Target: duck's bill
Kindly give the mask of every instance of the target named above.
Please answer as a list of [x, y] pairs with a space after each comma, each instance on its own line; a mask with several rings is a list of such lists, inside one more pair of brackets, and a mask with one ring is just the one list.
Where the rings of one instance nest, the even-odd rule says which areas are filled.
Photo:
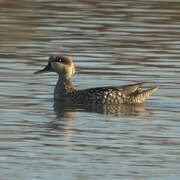
[[50, 65], [48, 64], [46, 67], [41, 70], [34, 72], [34, 74], [38, 74], [42, 73], [51, 72], [52, 70]]

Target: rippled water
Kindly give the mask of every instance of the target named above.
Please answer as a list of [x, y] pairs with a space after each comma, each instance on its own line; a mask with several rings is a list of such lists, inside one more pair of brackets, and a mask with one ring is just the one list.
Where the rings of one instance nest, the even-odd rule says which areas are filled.
[[[129, 180], [134, 179], [167, 180], [180, 178], [180, 125], [179, 121], [180, 113], [180, 52], [180, 22], [180, 4], [178, 0], [165, 0], [157, 1], [149, 0], [99, 1], [65, 0], [61, 1], [49, 0], [24, 1], [16, 0], [0, 0], [1, 11], [0, 26], [0, 120], [0, 174], [3, 179], [68, 179], [97, 179], [102, 180], [118, 179]], [[57, 78], [53, 73], [36, 76], [32, 73], [43, 67], [47, 62], [48, 56], [54, 54], [69, 54], [76, 64], [76, 75], [72, 78], [75, 86], [81, 89], [91, 87], [115, 85], [122, 85], [139, 82], [147, 82], [147, 87], [154, 85], [160, 85], [160, 89], [143, 104], [136, 106], [122, 106], [114, 112], [108, 106], [102, 109], [74, 108], [67, 108], [53, 102], [53, 88]]]

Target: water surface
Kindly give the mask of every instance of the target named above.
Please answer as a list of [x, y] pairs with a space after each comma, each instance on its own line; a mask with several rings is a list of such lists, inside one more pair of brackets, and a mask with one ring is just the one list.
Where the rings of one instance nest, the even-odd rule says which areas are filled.
[[[98, 1], [65, 0], [61, 1], [50, 0], [20, 1], [1, 0], [0, 6], [1, 10], [0, 27], [1, 42], [0, 47], [0, 158], [0, 175], [5, 179], [69, 179], [97, 179], [101, 180], [120, 179], [127, 180], [136, 179], [161, 180], [180, 179], [180, 157], [180, 125], [179, 121], [180, 111], [180, 96], [179, 92], [180, 66], [180, 44], [179, 35], [180, 29], [179, 18], [180, 4], [178, 0], [165, 0], [157, 1], [149, 0], [127, 1], [108, 1], [104, 0]], [[53, 90], [57, 77], [53, 73], [36, 76], [32, 73], [43, 67], [47, 62], [49, 55], [66, 54], [72, 57], [76, 66], [76, 74], [73, 78], [74, 85], [80, 89], [102, 86], [117, 85], [123, 85], [140, 82], [147, 82], [146, 87], [154, 85], [160, 85], [160, 89], [143, 104], [136, 106], [122, 106], [114, 111], [109, 106], [102, 109], [93, 109], [79, 107], [71, 108], [62, 106], [53, 102]]]

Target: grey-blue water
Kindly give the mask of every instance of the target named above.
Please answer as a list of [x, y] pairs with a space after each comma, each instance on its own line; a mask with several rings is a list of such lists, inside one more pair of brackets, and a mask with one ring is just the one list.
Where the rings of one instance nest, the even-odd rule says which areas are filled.
[[[180, 56], [180, 2], [176, 0], [139, 0], [135, 1], [129, 0], [103, 0], [99, 1], [66, 0], [61, 1], [51, 0], [0, 0], [0, 116], [0, 174], [2, 180], [41, 180], [60, 180], [113, 180], [117, 179], [128, 180], [176, 180], [180, 179]], [[76, 73], [73, 77], [73, 82], [76, 88], [82, 89], [92, 87], [118, 85], [123, 85], [140, 82], [146, 82], [146, 86], [160, 85], [160, 89], [141, 105], [131, 106], [121, 106], [115, 112], [106, 106], [101, 110], [82, 108], [66, 108], [53, 102], [53, 91], [57, 78], [55, 73], [34, 76], [33, 72], [42, 68], [47, 62], [49, 56], [57, 54], [67, 54], [74, 60], [76, 68]]]

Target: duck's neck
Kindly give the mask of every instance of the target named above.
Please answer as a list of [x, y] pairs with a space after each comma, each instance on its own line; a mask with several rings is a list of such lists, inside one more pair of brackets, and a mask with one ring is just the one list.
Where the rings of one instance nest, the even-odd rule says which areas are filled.
[[66, 98], [65, 96], [69, 93], [73, 92], [74, 90], [75, 92], [75, 88], [72, 83], [71, 77], [68, 77], [59, 75], [59, 77], [54, 90], [54, 97], [56, 100], [60, 100]]

